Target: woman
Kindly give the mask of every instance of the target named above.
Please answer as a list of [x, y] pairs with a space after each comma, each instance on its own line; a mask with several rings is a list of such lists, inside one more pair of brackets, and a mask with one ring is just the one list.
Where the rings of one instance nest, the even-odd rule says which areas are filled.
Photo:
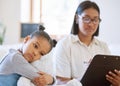
[[[78, 79], [79, 80], [81, 79], [88, 66], [95, 55], [100, 54], [110, 54], [110, 52], [107, 45], [103, 42], [94, 37], [99, 35], [99, 25], [101, 21], [100, 16], [100, 12], [99, 8], [95, 2], [89, 1], [82, 1], [84, 2], [80, 3], [76, 11], [72, 28], [71, 33], [70, 35], [61, 40], [57, 43], [55, 52], [56, 62], [56, 72], [57, 76], [58, 84], [61, 84], [66, 83], [74, 78]], [[110, 80], [110, 76], [107, 75], [108, 80], [112, 83], [116, 84], [120, 84], [120, 82], [118, 83], [116, 83]], [[114, 85], [117, 86], [119, 85]], [[111, 74], [110, 72], [109, 74]]]

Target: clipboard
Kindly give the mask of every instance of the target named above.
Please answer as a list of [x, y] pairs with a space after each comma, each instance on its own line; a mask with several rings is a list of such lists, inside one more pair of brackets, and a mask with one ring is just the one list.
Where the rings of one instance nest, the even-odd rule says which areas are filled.
[[120, 70], [120, 56], [110, 55], [96, 55], [91, 62], [82, 78], [80, 82], [81, 82], [83, 86], [110, 86], [111, 83], [108, 81], [106, 79], [105, 75], [108, 74], [109, 71], [114, 71], [114, 69]]

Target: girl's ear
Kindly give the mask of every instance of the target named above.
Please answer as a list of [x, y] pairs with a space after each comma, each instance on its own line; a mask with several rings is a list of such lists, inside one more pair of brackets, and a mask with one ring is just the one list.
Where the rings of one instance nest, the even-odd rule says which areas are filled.
[[26, 43], [29, 39], [30, 41], [30, 36], [26, 36], [24, 39], [23, 43]]

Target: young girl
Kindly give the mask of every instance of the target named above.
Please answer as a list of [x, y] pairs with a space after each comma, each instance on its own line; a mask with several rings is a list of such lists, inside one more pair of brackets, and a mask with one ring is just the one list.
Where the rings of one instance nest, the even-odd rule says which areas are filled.
[[[53, 58], [54, 50], [54, 48], [57, 42], [54, 38], [53, 40], [53, 49], [52, 49], [50, 53], [49, 51], [49, 54], [42, 56], [40, 60], [35, 61], [31, 63], [35, 68], [39, 70], [47, 73], [53, 76], [55, 76], [55, 64], [54, 66], [55, 62], [55, 58]], [[35, 86], [29, 79], [25, 77], [21, 77], [21, 79], [20, 77], [17, 83], [17, 86]], [[57, 86], [55, 84], [57, 83], [54, 83], [55, 86]], [[53, 86], [53, 84], [51, 85]]]
[[41, 58], [41, 56], [42, 56], [50, 52], [52, 48], [53, 44], [52, 40], [51, 39], [48, 34], [43, 30], [46, 29], [42, 26], [40, 26], [39, 29], [34, 32], [29, 36], [25, 37], [23, 44], [21, 48], [17, 50], [13, 49], [10, 49], [9, 52], [4, 58], [1, 62], [0, 65], [0, 86], [17, 86], [17, 81], [21, 75], [22, 76], [27, 77], [29, 79], [37, 86], [43, 86], [48, 84], [52, 84], [53, 82], [54, 81], [52, 76], [50, 75], [39, 71], [30, 64], [32, 62], [37, 60]]

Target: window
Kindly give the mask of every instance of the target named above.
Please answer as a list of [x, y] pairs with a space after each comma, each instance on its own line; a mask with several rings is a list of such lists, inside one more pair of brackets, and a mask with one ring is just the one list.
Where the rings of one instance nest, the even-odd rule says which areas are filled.
[[71, 0], [21, 0], [21, 22], [24, 23], [43, 23], [46, 28], [46, 30], [49, 34], [54, 35], [60, 35], [69, 34], [70, 32], [73, 20], [74, 13], [77, 6], [77, 2], [79, 1]]
[[26, 36], [31, 34], [31, 33], [37, 29], [38, 29], [39, 25], [38, 23], [21, 23], [21, 38], [27, 37]]

